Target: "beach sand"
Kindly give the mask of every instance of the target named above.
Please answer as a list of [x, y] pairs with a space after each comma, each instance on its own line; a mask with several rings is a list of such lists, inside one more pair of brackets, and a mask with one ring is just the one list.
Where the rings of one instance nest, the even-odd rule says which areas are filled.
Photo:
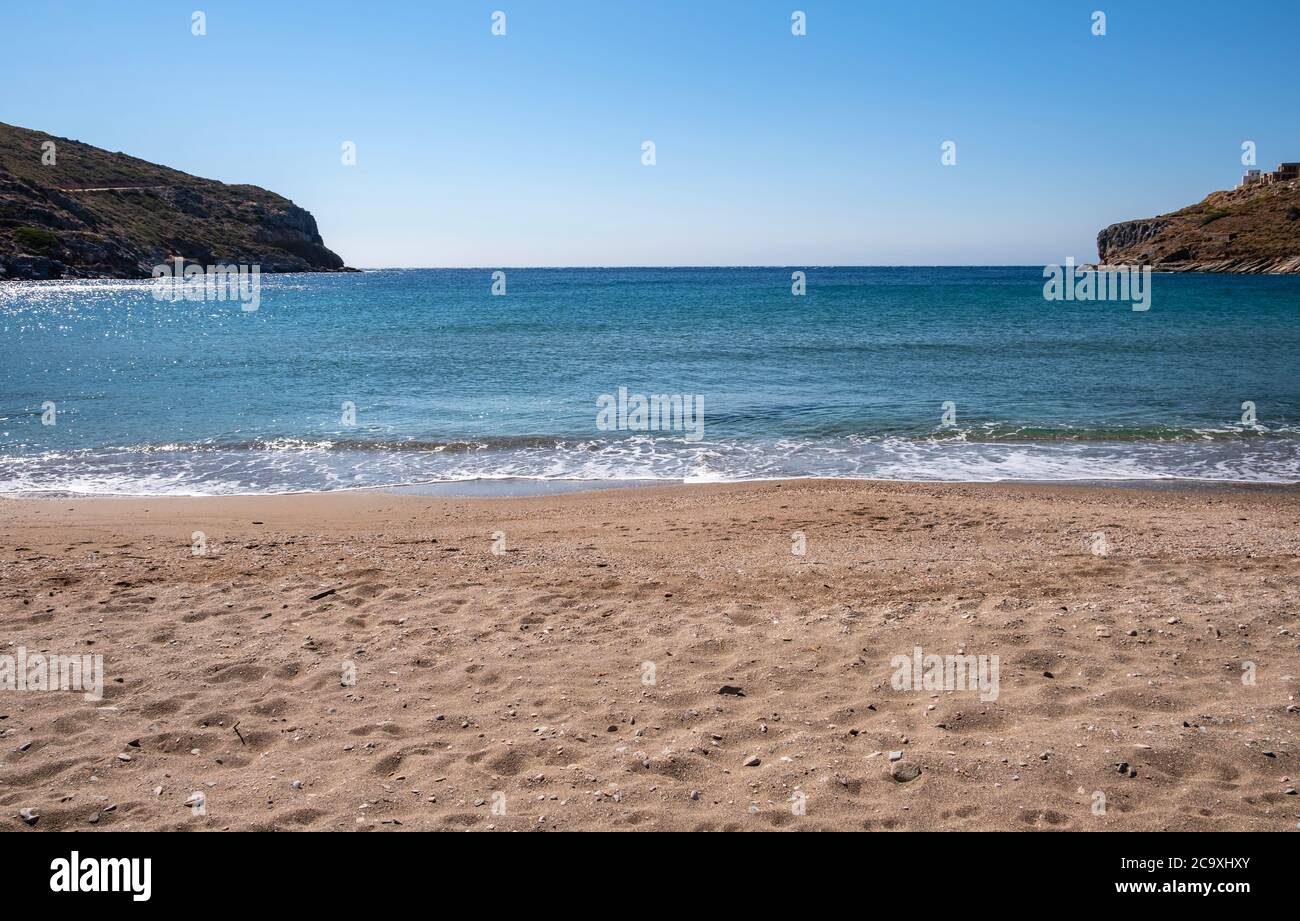
[[[102, 654], [106, 686], [99, 702], [73, 692], [0, 691], [0, 829], [884, 830], [888, 829], [1295, 830], [1300, 819], [1297, 706], [1300, 491], [801, 482], [615, 489], [538, 497], [448, 498], [369, 492], [261, 498], [7, 500], [0, 503], [2, 653]], [[999, 656], [997, 700], [973, 690], [895, 690], [893, 657], [925, 654]], [[890, 752], [921, 773], [909, 781], [890, 776]], [[206, 555], [192, 552], [194, 531], [206, 535]]]

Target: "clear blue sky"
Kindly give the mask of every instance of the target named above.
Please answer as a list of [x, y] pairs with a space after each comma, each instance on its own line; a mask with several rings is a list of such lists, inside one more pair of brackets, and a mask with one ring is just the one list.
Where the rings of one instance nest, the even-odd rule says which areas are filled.
[[[654, 0], [460, 0], [93, 2], [9, 0], [0, 5], [0, 121], [45, 130], [223, 181], [255, 183], [285, 195], [315, 213], [327, 244], [354, 266], [697, 265], [724, 264], [1042, 264], [1094, 257], [1096, 231], [1109, 223], [1179, 208], [1238, 180], [1242, 141], [1257, 141], [1262, 167], [1300, 158], [1296, 57], [1300, 1], [1228, 3], [1196, 0]], [[807, 12], [808, 35], [790, 35], [793, 9]], [[957, 166], [939, 165], [944, 140], [957, 142]], [[194, 9], [207, 12], [207, 36], [190, 35]], [[641, 166], [641, 142], [656, 142], [658, 165]], [[357, 166], [340, 165], [340, 144], [357, 143]], [[1094, 9], [1107, 12], [1107, 36], [1090, 34]], [[490, 35], [491, 13], [507, 15], [505, 37]]]

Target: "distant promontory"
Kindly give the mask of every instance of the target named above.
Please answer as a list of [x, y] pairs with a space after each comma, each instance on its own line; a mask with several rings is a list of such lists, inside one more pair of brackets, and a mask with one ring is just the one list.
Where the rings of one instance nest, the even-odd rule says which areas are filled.
[[339, 256], [325, 247], [312, 214], [280, 195], [252, 185], [227, 185], [75, 141], [0, 123], [0, 279], [103, 278], [150, 278], [154, 266], [180, 259], [202, 265], [233, 264], [260, 265], [262, 272], [349, 271]]
[[1199, 203], [1162, 216], [1113, 224], [1100, 232], [1097, 238], [1099, 263], [1104, 266], [1149, 266], [1158, 271], [1182, 271], [1263, 274], [1300, 274], [1300, 163], [1284, 163], [1274, 172], [1249, 171], [1235, 190], [1214, 192]]

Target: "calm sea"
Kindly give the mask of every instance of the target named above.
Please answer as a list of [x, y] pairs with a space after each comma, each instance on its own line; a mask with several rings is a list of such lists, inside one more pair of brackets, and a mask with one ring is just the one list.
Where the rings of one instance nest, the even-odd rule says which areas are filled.
[[[492, 295], [492, 270], [387, 270], [341, 275], [262, 276], [259, 310], [245, 312], [237, 302], [158, 301], [151, 282], [0, 283], [0, 493], [244, 494], [494, 479], [699, 482], [809, 476], [957, 481], [1197, 479], [1266, 482], [1300, 482], [1300, 277], [1155, 275], [1149, 311], [1134, 311], [1126, 302], [1046, 301], [1041, 268], [810, 268], [804, 296], [792, 295], [791, 268], [505, 270], [505, 295]], [[643, 429], [635, 410], [637, 395], [668, 395], [659, 430]], [[702, 407], [702, 424], [684, 409]]]

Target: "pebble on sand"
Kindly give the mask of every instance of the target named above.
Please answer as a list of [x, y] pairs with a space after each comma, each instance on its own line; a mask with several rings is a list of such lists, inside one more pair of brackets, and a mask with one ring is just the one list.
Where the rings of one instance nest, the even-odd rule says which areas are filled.
[[891, 765], [890, 770], [891, 777], [898, 783], [905, 783], [913, 780], [920, 776], [921, 770], [919, 766], [913, 763], [905, 761], [898, 761]]

